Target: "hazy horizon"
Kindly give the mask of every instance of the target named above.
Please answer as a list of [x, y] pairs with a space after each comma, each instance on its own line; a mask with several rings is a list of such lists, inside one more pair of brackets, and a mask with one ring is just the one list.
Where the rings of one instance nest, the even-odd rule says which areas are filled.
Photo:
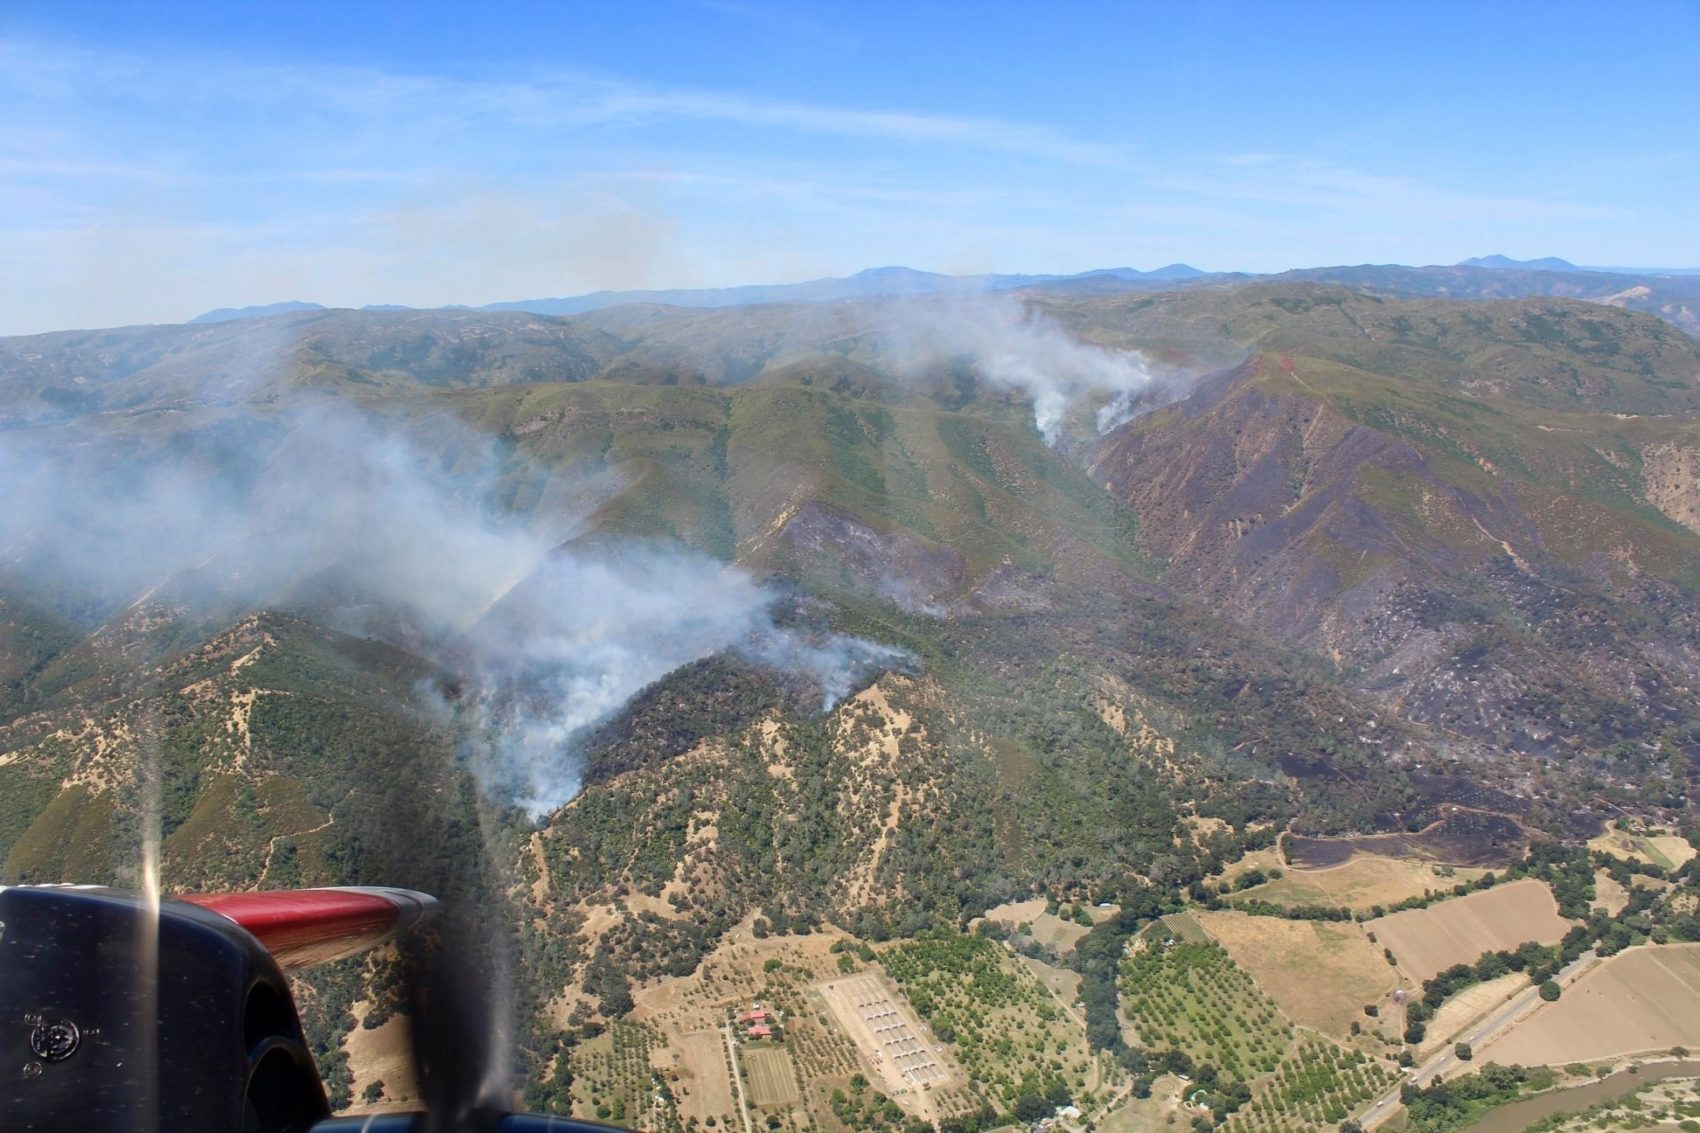
[[608, 290], [714, 287], [841, 277], [880, 263], [946, 273], [1068, 273], [1122, 265], [1264, 272], [1343, 263], [1447, 263], [1491, 253], [1609, 265], [1695, 266], [1700, 248], [1684, 190], [1700, 167], [1690, 130], [1700, 98], [1686, 74], [1700, 9], [1675, 1], [1602, 16], [1583, 4], [1445, 5], [1418, 13], [1327, 4], [1299, 8], [1082, 6], [1035, 17], [1030, 10], [680, 2], [644, 10], [516, 4], [422, 13], [406, 5], [226, 9], [206, 4], [56, 6], [23, 0], [0, 11], [0, 260], [0, 334], [188, 319], [206, 310], [302, 299], [330, 305], [469, 305]]

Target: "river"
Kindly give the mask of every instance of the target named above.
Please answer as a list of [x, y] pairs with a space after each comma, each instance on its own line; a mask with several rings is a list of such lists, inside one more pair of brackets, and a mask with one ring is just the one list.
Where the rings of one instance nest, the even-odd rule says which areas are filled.
[[1579, 1112], [1601, 1102], [1621, 1098], [1644, 1086], [1669, 1079], [1700, 1076], [1700, 1061], [1674, 1061], [1644, 1064], [1637, 1072], [1622, 1071], [1586, 1085], [1552, 1091], [1494, 1109], [1464, 1129], [1461, 1133], [1521, 1133], [1532, 1123], [1553, 1114]]

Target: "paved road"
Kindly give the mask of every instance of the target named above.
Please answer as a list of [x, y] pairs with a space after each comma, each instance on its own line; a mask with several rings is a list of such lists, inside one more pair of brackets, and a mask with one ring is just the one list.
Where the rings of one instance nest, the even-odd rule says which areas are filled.
[[[1365, 1131], [1374, 1129], [1400, 1109], [1399, 1100], [1404, 1085], [1427, 1086], [1437, 1077], [1464, 1063], [1454, 1055], [1454, 1044], [1448, 1043], [1436, 1054], [1406, 1077], [1400, 1084], [1374, 1102], [1357, 1117]], [[1476, 1052], [1541, 1003], [1537, 987], [1531, 986], [1518, 994], [1493, 1013], [1458, 1036], [1458, 1040], [1470, 1043]], [[1562, 987], [1567, 987], [1600, 959], [1590, 950], [1561, 970], [1554, 979]]]

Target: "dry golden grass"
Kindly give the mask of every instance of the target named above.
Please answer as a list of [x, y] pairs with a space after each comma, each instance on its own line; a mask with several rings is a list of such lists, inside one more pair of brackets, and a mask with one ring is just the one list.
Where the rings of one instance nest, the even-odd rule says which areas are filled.
[[686, 1120], [694, 1116], [701, 1122], [712, 1116], [718, 1119], [737, 1112], [737, 1104], [725, 1066], [726, 1055], [724, 1039], [720, 1031], [700, 1031], [671, 1037], [668, 1051], [663, 1056], [679, 1074], [679, 1083], [674, 1086], [680, 1117]]
[[1080, 974], [1066, 968], [1060, 968], [1029, 957], [1018, 957], [1021, 963], [1064, 1004], [1072, 1004], [1078, 995], [1081, 982]]
[[1611, 828], [1588, 843], [1590, 849], [1609, 853], [1625, 859], [1652, 864], [1668, 869], [1680, 867], [1696, 856], [1696, 851], [1683, 837], [1669, 834], [1656, 834], [1650, 835]]
[[1674, 867], [1681, 867], [1697, 856], [1697, 851], [1684, 837], [1668, 834], [1651, 836], [1646, 839], [1654, 853], [1655, 858], [1661, 856], [1668, 860]]
[[1047, 903], [1042, 897], [1024, 901], [1007, 903], [989, 910], [985, 919], [996, 921], [1014, 929], [1022, 925], [1029, 925], [1033, 939], [1062, 955], [1068, 953], [1091, 929], [1076, 922], [1046, 912]]
[[1450, 869], [1444, 877], [1438, 870], [1447, 869], [1429, 863], [1371, 855], [1359, 855], [1343, 865], [1329, 869], [1306, 872], [1306, 876], [1329, 893], [1333, 903], [1357, 909], [1369, 909], [1376, 905], [1389, 905], [1433, 891], [1441, 892], [1463, 882], [1472, 882], [1487, 871], [1467, 868]]
[[[356, 1026], [343, 1039], [342, 1046], [348, 1057], [352, 1078], [351, 1092], [355, 1103], [343, 1112], [362, 1115], [417, 1108], [417, 1086], [411, 1054], [410, 1033], [406, 1017], [393, 1015], [372, 1030]], [[376, 1103], [368, 1104], [363, 1101], [364, 1092], [374, 1081], [383, 1083], [382, 1097]], [[361, 1020], [373, 1007], [369, 1001], [362, 1001], [354, 1005], [353, 1014]]]
[[1312, 921], [1292, 921], [1228, 911], [1196, 911], [1192, 914], [1292, 1021], [1344, 1040], [1352, 1022], [1364, 1020], [1363, 1006], [1383, 1002], [1400, 981], [1396, 973], [1356, 924]]
[[1287, 870], [1287, 865], [1277, 849], [1270, 848], [1250, 852], [1239, 860], [1225, 867], [1222, 879], [1231, 884], [1237, 882], [1240, 876], [1252, 869], [1259, 869], [1267, 873], [1273, 869]]
[[1596, 898], [1592, 905], [1593, 909], [1602, 910], [1614, 918], [1626, 906], [1629, 898], [1628, 890], [1609, 876], [1603, 869], [1595, 872], [1595, 884]]
[[986, 919], [1000, 922], [1013, 926], [1022, 923], [1029, 923], [1044, 913], [1047, 907], [1047, 901], [1043, 898], [1031, 898], [1026, 900], [1009, 902], [995, 907], [987, 911]]
[[1314, 904], [1348, 907], [1356, 911], [1366, 911], [1378, 906], [1388, 906], [1432, 892], [1443, 892], [1462, 882], [1470, 882], [1481, 876], [1484, 870], [1463, 868], [1451, 869], [1426, 862], [1360, 853], [1341, 865], [1320, 869], [1301, 869], [1285, 866], [1282, 878], [1246, 891], [1248, 896], [1287, 906]]
[[1472, 985], [1446, 1001], [1427, 1024], [1427, 1036], [1419, 1052], [1419, 1058], [1425, 1058], [1454, 1039], [1482, 1016], [1528, 986], [1528, 979], [1522, 973], [1508, 973], [1496, 979]]

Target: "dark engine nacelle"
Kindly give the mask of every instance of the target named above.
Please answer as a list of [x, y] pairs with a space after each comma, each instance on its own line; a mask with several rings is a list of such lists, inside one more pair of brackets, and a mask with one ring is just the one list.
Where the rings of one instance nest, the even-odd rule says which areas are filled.
[[333, 1119], [279, 962], [302, 967], [355, 952], [429, 919], [436, 902], [422, 894], [386, 889], [326, 889], [195, 897], [152, 904], [134, 893], [83, 886], [0, 887], [0, 1131], [10, 1133], [476, 1133], [625, 1133], [598, 1123], [477, 1109], [456, 1117], [421, 1112]]
[[88, 887], [15, 887], [0, 889], [0, 1125], [11, 1130], [122, 1133], [138, 1130], [299, 1133], [328, 1116], [325, 1092], [307, 1047], [287, 983], [273, 958], [256, 939], [224, 916], [186, 903], [165, 900], [157, 912], [137, 894]]

